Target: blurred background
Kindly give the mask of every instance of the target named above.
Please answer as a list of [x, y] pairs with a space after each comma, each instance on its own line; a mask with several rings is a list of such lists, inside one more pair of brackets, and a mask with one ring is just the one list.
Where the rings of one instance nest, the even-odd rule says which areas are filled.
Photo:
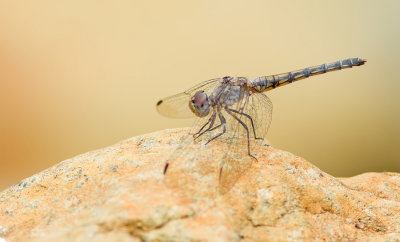
[[194, 120], [175, 120], [162, 117], [156, 112], [155, 104], [160, 98], [180, 92], [204, 80], [227, 75], [238, 75], [252, 77], [281, 73], [350, 57], [359, 57], [368, 59], [367, 65], [311, 78], [267, 92], [274, 104], [274, 113], [268, 139], [274, 146], [303, 157], [325, 171], [336, 176], [350, 176], [369, 171], [387, 171], [400, 172], [400, 108], [399, 81], [400, 59], [400, 1], [272, 1], [241, 1], [237, 0], [211, 1], [134, 1], [130, 0], [110, 1], [97, 0], [27, 1], [0, 1], [0, 190], [70, 157], [95, 149], [111, 145], [123, 139], [164, 129], [190, 126]]

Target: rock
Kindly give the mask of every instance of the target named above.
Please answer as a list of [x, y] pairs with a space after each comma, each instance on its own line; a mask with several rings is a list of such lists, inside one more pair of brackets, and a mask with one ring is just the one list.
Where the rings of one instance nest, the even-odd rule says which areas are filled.
[[[8, 241], [190, 241], [284, 241], [291, 240], [400, 241], [400, 173], [368, 173], [349, 178], [336, 178], [320, 170], [305, 160], [290, 153], [268, 146], [262, 141], [252, 141], [252, 152], [257, 158], [258, 162], [251, 158], [242, 156], [237, 162], [220, 162], [229, 147], [216, 140], [208, 145], [192, 144], [183, 148], [177, 145], [188, 138], [187, 129], [176, 129], [157, 132], [132, 138], [103, 149], [89, 152], [64, 161], [50, 168], [20, 182], [0, 193], [0, 237]], [[166, 158], [171, 162], [164, 177], [163, 172]], [[235, 157], [234, 151], [230, 156]]]

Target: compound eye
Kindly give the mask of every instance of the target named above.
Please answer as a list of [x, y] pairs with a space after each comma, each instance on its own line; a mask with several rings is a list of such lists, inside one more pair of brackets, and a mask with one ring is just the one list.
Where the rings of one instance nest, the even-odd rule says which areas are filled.
[[204, 91], [198, 91], [193, 97], [192, 101], [195, 105], [200, 106], [204, 105], [205, 101], [206, 103], [207, 97], [207, 96]]
[[199, 90], [201, 91], [196, 92], [192, 98], [189, 106], [190, 108], [197, 116], [202, 117], [206, 116], [209, 112], [210, 110], [210, 106], [208, 101], [208, 97], [205, 91], [203, 90]]

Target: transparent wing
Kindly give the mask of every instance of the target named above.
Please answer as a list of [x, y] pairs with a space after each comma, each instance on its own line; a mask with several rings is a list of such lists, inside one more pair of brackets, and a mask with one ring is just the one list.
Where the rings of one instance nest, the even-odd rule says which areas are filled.
[[268, 97], [262, 93], [254, 93], [246, 98], [244, 98], [233, 107], [232, 108], [231, 114], [225, 112], [229, 119], [229, 131], [225, 140], [226, 146], [226, 152], [224, 156], [221, 160], [220, 169], [220, 186], [219, 190], [221, 194], [228, 192], [234, 185], [243, 173], [247, 171], [253, 163], [257, 161], [257, 155], [254, 151], [255, 146], [260, 144], [255, 141], [255, 137], [260, 138], [265, 138], [266, 135], [271, 122], [272, 112], [272, 103]]
[[[273, 105], [270, 99], [263, 93], [253, 93], [249, 98], [248, 102], [245, 107], [242, 113], [248, 114], [252, 118], [256, 135], [256, 138], [265, 138], [266, 136], [272, 120], [272, 115]], [[246, 124], [251, 126], [251, 122], [249, 118], [244, 117], [242, 118], [246, 120]]]
[[212, 79], [201, 83], [181, 93], [159, 100], [156, 105], [157, 111], [162, 115], [167, 117], [176, 118], [190, 118], [195, 116], [191, 111], [188, 106], [189, 102], [193, 96], [197, 91], [202, 90], [206, 91], [207, 93], [215, 87], [221, 80], [221, 78], [215, 78], [217, 79]]
[[190, 95], [184, 92], [178, 94], [159, 100], [156, 105], [156, 108], [159, 113], [164, 116], [174, 118], [187, 118], [194, 117], [193, 111], [192, 113], [188, 105], [191, 97]]

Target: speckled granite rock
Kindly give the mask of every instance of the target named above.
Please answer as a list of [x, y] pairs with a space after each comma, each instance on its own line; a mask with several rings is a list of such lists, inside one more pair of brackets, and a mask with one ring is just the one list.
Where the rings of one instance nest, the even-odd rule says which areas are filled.
[[165, 178], [163, 174], [164, 160], [175, 150], [187, 131], [179, 129], [162, 131], [132, 138], [106, 148], [86, 153], [64, 161], [11, 187], [0, 193], [0, 237], [10, 241], [167, 241], [284, 241], [289, 240], [400, 241], [400, 173], [369, 173], [350, 178], [335, 178], [323, 172], [305, 160], [287, 152], [268, 147], [262, 142], [253, 142], [253, 150], [259, 160], [239, 174], [226, 177], [226, 188], [219, 178], [219, 163], [208, 159], [209, 152], [219, 153], [217, 142], [208, 147], [197, 145], [188, 150], [183, 150], [171, 165]]

